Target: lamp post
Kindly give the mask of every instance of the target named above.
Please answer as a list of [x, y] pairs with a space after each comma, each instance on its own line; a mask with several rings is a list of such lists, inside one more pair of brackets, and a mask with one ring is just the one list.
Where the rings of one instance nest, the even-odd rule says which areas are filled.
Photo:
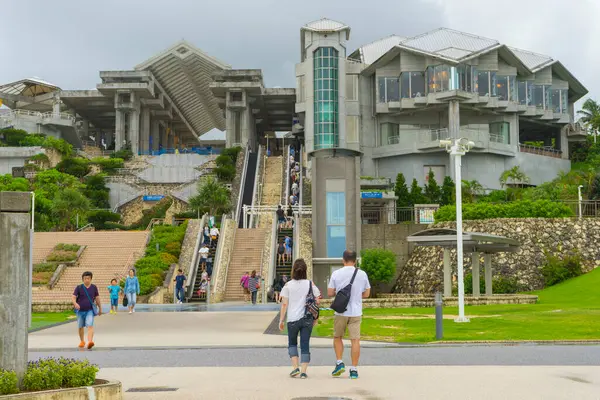
[[581, 220], [582, 216], [582, 195], [581, 190], [583, 187], [583, 185], [579, 185], [578, 188], [578, 216]]
[[440, 147], [445, 147], [450, 156], [454, 158], [455, 163], [456, 215], [457, 247], [457, 260], [458, 282], [458, 307], [459, 315], [454, 322], [469, 322], [469, 319], [465, 317], [464, 308], [464, 282], [463, 259], [463, 236], [462, 217], [461, 164], [461, 157], [467, 153], [475, 144], [464, 137], [458, 139], [454, 139], [440, 140]]

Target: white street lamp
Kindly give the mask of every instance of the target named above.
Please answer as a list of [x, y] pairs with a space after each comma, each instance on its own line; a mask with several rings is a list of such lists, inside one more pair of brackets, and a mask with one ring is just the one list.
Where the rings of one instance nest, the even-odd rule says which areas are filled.
[[464, 308], [464, 282], [463, 259], [463, 238], [462, 215], [462, 193], [461, 164], [461, 157], [467, 153], [474, 145], [474, 143], [465, 138], [440, 140], [440, 147], [445, 147], [450, 156], [454, 157], [455, 165], [456, 213], [457, 249], [458, 290], [458, 307], [459, 315], [454, 322], [469, 322], [469, 319], [465, 317]]
[[582, 195], [581, 190], [583, 187], [583, 185], [579, 185], [578, 188], [578, 215], [581, 220], [582, 217]]

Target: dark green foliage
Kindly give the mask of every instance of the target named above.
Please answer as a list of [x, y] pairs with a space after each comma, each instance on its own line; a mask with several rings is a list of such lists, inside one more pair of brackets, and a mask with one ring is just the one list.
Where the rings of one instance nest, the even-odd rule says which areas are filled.
[[410, 207], [411, 201], [410, 193], [408, 189], [404, 175], [402, 173], [398, 173], [396, 179], [394, 191], [397, 198], [396, 203], [397, 207]]
[[19, 145], [23, 147], [34, 146], [43, 146], [45, 142], [46, 138], [45, 134], [41, 134], [35, 133], [37, 134], [29, 134], [22, 139], [19, 143]]
[[410, 205], [412, 206], [416, 204], [424, 204], [428, 201], [427, 200], [423, 194], [422, 189], [418, 184], [417, 180], [413, 179], [411, 186], [410, 193]]
[[133, 156], [133, 152], [129, 149], [128, 148], [124, 148], [111, 154], [109, 158], [117, 159], [121, 159], [126, 161], [130, 160]]
[[44, 153], [39, 153], [29, 158], [29, 160], [36, 162], [49, 162], [49, 160], [48, 156]]
[[588, 194], [590, 200], [596, 200], [600, 199], [600, 174], [596, 174], [590, 187]]
[[39, 391], [86, 386], [90, 386], [94, 384], [96, 379], [96, 375], [99, 369], [96, 365], [91, 364], [86, 360], [82, 361], [71, 359], [61, 358], [55, 359], [51, 358], [35, 361], [30, 361], [22, 383], [22, 389], [26, 391]]
[[507, 192], [508, 190], [512, 190], [512, 188], [510, 188], [506, 190], [493, 190], [488, 194], [478, 199], [478, 201], [483, 202], [487, 202], [496, 203], [505, 202], [508, 200], [508, 196]]
[[234, 166], [237, 161], [238, 156], [242, 149], [241, 147], [237, 146], [238, 147], [227, 148], [222, 151], [221, 155], [227, 156], [231, 159]]
[[213, 171], [216, 175], [219, 180], [223, 182], [230, 182], [234, 179], [236, 172], [235, 166], [231, 165], [224, 165], [222, 166], [216, 167]]
[[562, 258], [549, 254], [546, 255], [546, 261], [541, 270], [544, 280], [545, 287], [552, 286], [568, 279], [583, 275], [582, 266], [582, 259], [579, 253], [575, 252], [570, 252]]
[[120, 214], [114, 213], [110, 211], [106, 210], [95, 210], [89, 212], [87, 217], [87, 221], [92, 224], [96, 230], [105, 230], [109, 229], [106, 223], [113, 222], [118, 222], [120, 219]]
[[[492, 290], [493, 294], [514, 294], [520, 292], [520, 287], [516, 277], [509, 277], [497, 276], [492, 279]], [[473, 293], [472, 276], [473, 274], [469, 273], [464, 276], [464, 293], [468, 295]], [[480, 293], [483, 294], [485, 293], [485, 277], [480, 273]]]
[[83, 190], [83, 194], [89, 199], [93, 208], [106, 209], [110, 207], [109, 200], [109, 190], [106, 186], [106, 182], [103, 175], [94, 175], [86, 177], [85, 181], [86, 186]]
[[433, 170], [429, 169], [428, 178], [425, 187], [425, 192], [424, 194], [429, 204], [440, 204], [442, 195], [441, 189], [438, 184], [435, 178]]
[[[540, 200], [536, 201], [519, 201], [508, 203], [493, 204], [491, 203], [479, 203], [463, 204], [462, 208], [464, 220], [475, 220], [501, 218], [559, 218], [572, 217], [573, 215], [571, 208], [561, 203], [552, 202], [547, 200]], [[456, 208], [453, 204], [441, 207], [434, 216], [436, 222], [449, 221], [454, 221], [456, 218]]]
[[20, 142], [25, 139], [28, 134], [25, 130], [10, 128], [6, 129], [0, 130], [0, 135], [4, 135], [4, 141], [7, 145], [12, 147], [16, 147], [20, 146]]
[[224, 154], [220, 154], [215, 160], [215, 164], [216, 162], [217, 166], [221, 166], [234, 165], [234, 162], [232, 158]]
[[62, 139], [57, 139], [53, 137], [49, 136], [50, 137], [46, 137], [41, 147], [48, 148], [52, 148], [56, 150], [64, 156], [69, 157], [72, 155], [73, 149], [72, 145]]
[[18, 385], [17, 387], [18, 382], [16, 373], [13, 371], [8, 371], [0, 368], [0, 395], [7, 395], [14, 394], [18, 393]]
[[112, 157], [107, 159], [102, 157], [98, 157], [91, 160], [91, 164], [97, 165], [101, 167], [103, 171], [110, 174], [116, 170], [124, 167], [124, 160], [121, 158], [117, 158], [110, 156]]
[[440, 205], [446, 205], [455, 204], [455, 184], [450, 176], [446, 176], [444, 179], [441, 190], [441, 200]]
[[393, 251], [377, 248], [372, 249], [365, 249], [361, 251], [361, 261], [360, 268], [366, 272], [369, 278], [370, 282], [377, 284], [380, 283], [389, 283], [394, 276], [396, 269], [396, 255]]
[[61, 172], [81, 178], [88, 174], [90, 170], [89, 161], [85, 159], [81, 158], [64, 158], [58, 165], [57, 163], [56, 169]]

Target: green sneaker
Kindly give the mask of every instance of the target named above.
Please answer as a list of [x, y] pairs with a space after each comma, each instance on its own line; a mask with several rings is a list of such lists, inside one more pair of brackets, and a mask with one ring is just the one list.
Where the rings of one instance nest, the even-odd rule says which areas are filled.
[[357, 370], [350, 370], [350, 379], [358, 379], [358, 374]]
[[297, 368], [295, 369], [290, 373], [290, 377], [294, 378], [298, 376], [299, 374], [300, 376], [300, 370], [301, 369]]
[[307, 379], [308, 377], [306, 373], [301, 373], [300, 375], [300, 379]]
[[332, 373], [332, 376], [337, 377], [341, 376], [345, 371], [345, 365], [344, 363], [340, 363], [339, 365], [338, 363]]

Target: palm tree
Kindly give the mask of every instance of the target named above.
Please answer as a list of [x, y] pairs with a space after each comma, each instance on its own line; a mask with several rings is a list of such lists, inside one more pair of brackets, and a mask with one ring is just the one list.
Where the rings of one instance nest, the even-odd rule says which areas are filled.
[[464, 201], [470, 203], [474, 201], [477, 196], [484, 194], [484, 189], [482, 185], [476, 180], [466, 181], [468, 180], [462, 180], [462, 192]]
[[584, 124], [587, 128], [592, 130], [595, 138], [597, 132], [600, 128], [600, 104], [594, 100], [589, 97], [584, 103], [581, 110], [577, 111], [580, 116], [579, 121]]
[[209, 209], [209, 215], [214, 216], [221, 212], [226, 212], [230, 210], [230, 192], [224, 185], [219, 183], [214, 177], [210, 176], [199, 182], [197, 195], [189, 199], [190, 206], [195, 210], [204, 209]]
[[508, 180], [511, 180], [513, 185], [518, 185], [518, 187], [522, 187], [530, 181], [530, 178], [521, 170], [519, 166], [515, 166], [510, 169], [503, 172], [500, 178], [500, 182], [503, 188], [508, 182]]
[[59, 227], [65, 231], [74, 229], [72, 221], [74, 215], [78, 214], [83, 215], [90, 209], [90, 201], [85, 196], [75, 189], [65, 189], [58, 192], [58, 193], [52, 202], [52, 206], [53, 212], [59, 217]]

